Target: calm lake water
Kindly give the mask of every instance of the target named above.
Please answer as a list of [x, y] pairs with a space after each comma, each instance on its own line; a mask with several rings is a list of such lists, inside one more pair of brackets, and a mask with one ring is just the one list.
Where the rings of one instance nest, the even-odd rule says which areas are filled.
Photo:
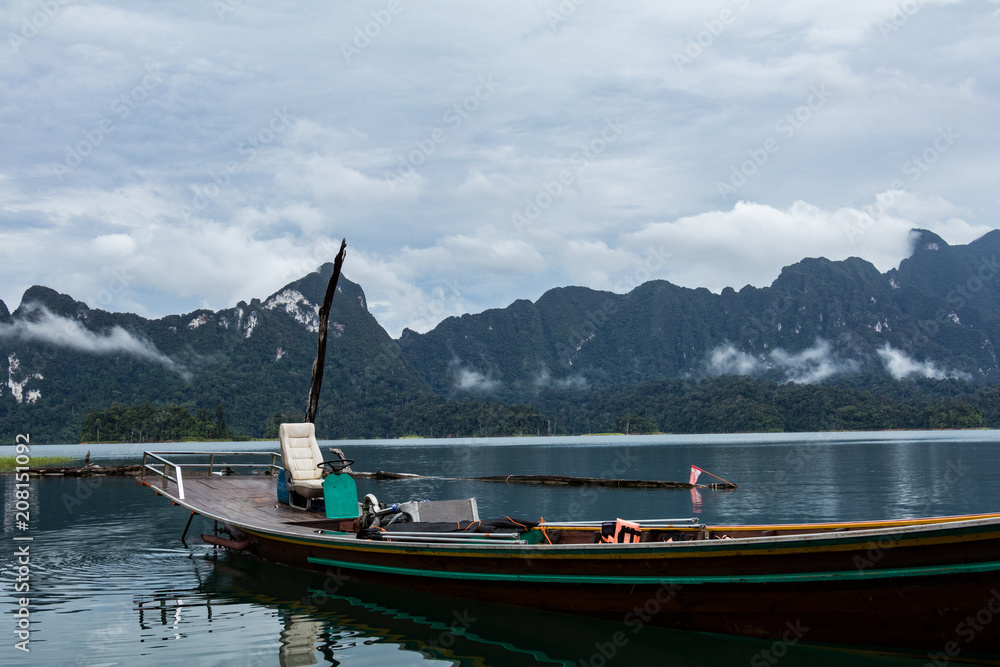
[[[363, 666], [488, 665], [772, 665], [920, 665], [927, 661], [861, 657], [800, 646], [776, 646], [768, 642], [643, 628], [637, 633], [627, 625], [412, 594], [374, 585], [336, 581], [323, 575], [223, 553], [201, 543], [197, 535], [211, 530], [209, 521], [196, 517], [186, 544], [179, 541], [189, 514], [127, 478], [48, 478], [31, 480], [29, 529], [17, 528], [14, 478], [0, 475], [4, 509], [0, 547], [3, 569], [0, 579], [0, 664], [5, 665], [260, 665], [354, 665]], [[477, 496], [481, 516], [516, 515], [553, 520], [698, 517], [705, 522], [817, 521], [894, 518], [996, 511], [1000, 505], [1000, 431], [809, 434], [362, 441], [330, 441], [356, 460], [355, 470], [384, 470], [447, 477], [510, 474], [551, 474], [686, 481], [692, 463], [740, 485], [737, 491], [690, 491], [551, 488], [442, 480], [358, 481], [359, 493], [373, 493], [382, 501]], [[91, 454], [92, 463], [137, 463], [142, 450], [278, 450], [276, 443], [35, 446], [31, 456]], [[18, 597], [30, 597], [30, 654], [15, 649]], [[18, 547], [30, 544], [30, 593], [15, 593]], [[619, 647], [611, 638], [624, 630], [628, 643]], [[0, 448], [0, 456], [14, 454], [9, 446]]]

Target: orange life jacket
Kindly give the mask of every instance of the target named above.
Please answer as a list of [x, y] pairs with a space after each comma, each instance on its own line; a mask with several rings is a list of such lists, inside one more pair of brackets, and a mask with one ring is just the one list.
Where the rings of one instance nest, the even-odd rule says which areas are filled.
[[626, 521], [619, 518], [614, 522], [604, 522], [602, 525], [601, 542], [606, 543], [636, 543], [640, 541], [641, 537], [641, 528], [639, 523]]

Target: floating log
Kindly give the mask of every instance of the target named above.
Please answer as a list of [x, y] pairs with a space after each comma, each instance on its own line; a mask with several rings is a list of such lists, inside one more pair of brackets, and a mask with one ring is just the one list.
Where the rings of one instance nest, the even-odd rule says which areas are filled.
[[28, 475], [40, 477], [53, 476], [87, 477], [98, 476], [135, 476], [141, 474], [142, 465], [111, 466], [107, 467], [92, 464], [80, 467], [28, 467]]
[[[363, 472], [351, 471], [351, 476], [355, 478], [364, 478], [382, 480], [418, 479], [426, 479], [431, 477], [416, 474], [381, 471], [371, 472]], [[453, 479], [451, 478], [441, 478], [444, 479]]]
[[[618, 488], [700, 489], [733, 490], [739, 487], [734, 484], [691, 484], [684, 482], [649, 480], [614, 479], [557, 475], [506, 475], [471, 477], [441, 477], [385, 471], [367, 472], [345, 471], [355, 478], [382, 480], [433, 479], [456, 481], [472, 481], [496, 483], [544, 485], [553, 486], [584, 486]], [[99, 476], [137, 476], [142, 474], [142, 465], [113, 466], [105, 467], [93, 464], [81, 467], [29, 467], [29, 475], [41, 477], [54, 476], [86, 477]]]
[[378, 471], [374, 472], [351, 472], [352, 477], [380, 480], [433, 479], [463, 481], [474, 481], [498, 483], [564, 486], [590, 486], [620, 488], [641, 488], [684, 489], [699, 488], [732, 490], [739, 487], [734, 484], [691, 484], [684, 482], [653, 480], [637, 480], [566, 476], [562, 475], [507, 475], [472, 477], [438, 477], [396, 472]]
[[553, 485], [574, 486], [592, 486], [622, 488], [672, 488], [679, 489], [696, 487], [688, 483], [668, 481], [615, 479], [584, 477], [575, 477], [560, 475], [510, 475], [506, 476], [493, 476], [470, 478], [477, 481], [504, 483]]

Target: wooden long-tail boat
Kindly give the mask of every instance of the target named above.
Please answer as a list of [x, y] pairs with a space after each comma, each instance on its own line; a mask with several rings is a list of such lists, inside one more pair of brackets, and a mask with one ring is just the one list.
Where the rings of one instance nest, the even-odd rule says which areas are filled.
[[1000, 513], [885, 521], [764, 525], [703, 525], [695, 519], [620, 520], [572, 522], [525, 521], [517, 517], [479, 519], [474, 499], [428, 503], [381, 504], [370, 495], [360, 502], [350, 476], [336, 473], [338, 461], [321, 463], [332, 471], [323, 480], [324, 497], [299, 498], [282, 454], [271, 454], [269, 463], [237, 463], [246, 453], [144, 453], [141, 483], [195, 514], [214, 520], [229, 537], [209, 536], [210, 542], [278, 562], [443, 595], [605, 618], [623, 623], [626, 635], [647, 625], [769, 639], [781, 644], [802, 643], [917, 656], [935, 663], [1000, 663]]

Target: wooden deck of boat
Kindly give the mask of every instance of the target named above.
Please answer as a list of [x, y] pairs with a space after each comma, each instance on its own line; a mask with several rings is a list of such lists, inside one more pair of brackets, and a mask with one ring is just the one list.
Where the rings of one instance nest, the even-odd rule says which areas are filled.
[[[240, 525], [271, 531], [311, 534], [320, 529], [336, 529], [337, 522], [326, 519], [323, 513], [297, 510], [277, 502], [276, 478], [268, 476], [233, 475], [225, 476], [189, 476], [184, 477], [185, 498], [177, 502], [204, 516]], [[170, 480], [164, 488], [159, 478], [149, 477], [137, 480], [148, 485], [153, 490], [177, 499], [177, 485]]]

